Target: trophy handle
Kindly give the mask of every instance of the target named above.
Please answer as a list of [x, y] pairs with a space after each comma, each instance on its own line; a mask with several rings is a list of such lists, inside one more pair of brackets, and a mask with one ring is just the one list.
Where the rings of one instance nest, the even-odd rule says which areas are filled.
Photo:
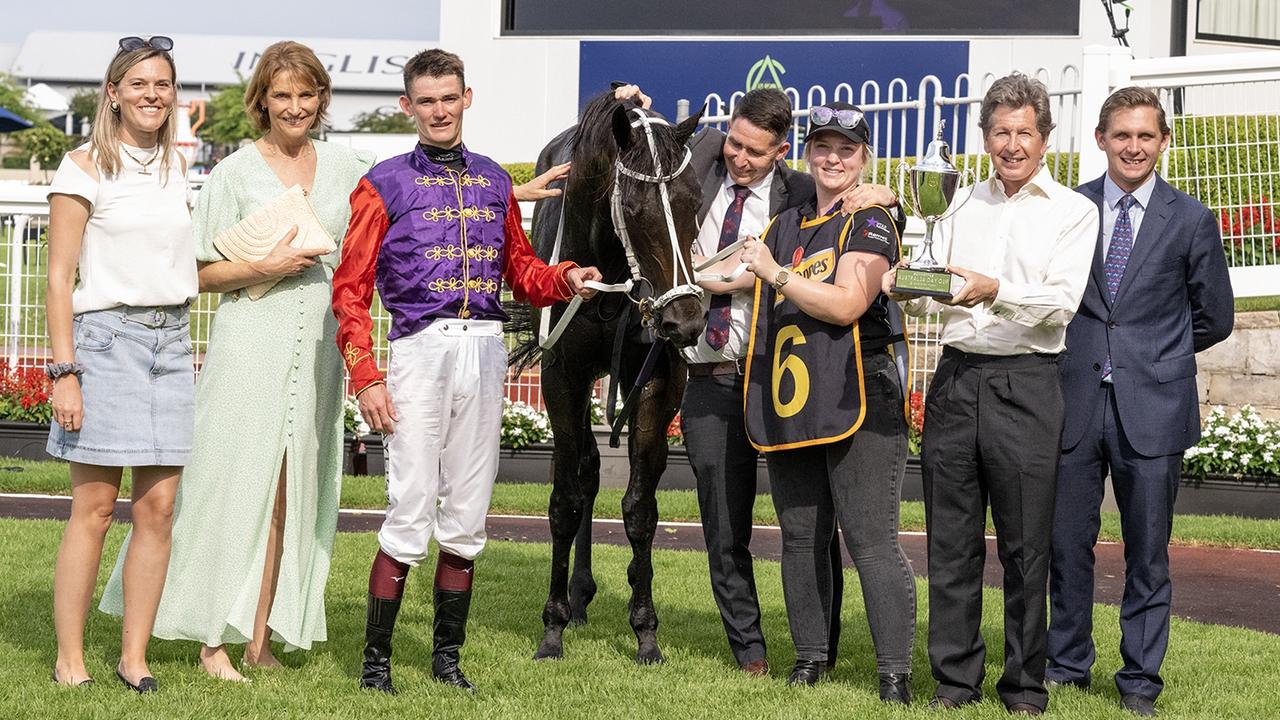
[[923, 219], [923, 215], [918, 208], [918, 203], [913, 195], [908, 193], [912, 189], [912, 185], [908, 180], [910, 169], [905, 159], [898, 166], [898, 190], [899, 202], [905, 206], [916, 217]]
[[976, 188], [977, 178], [977, 173], [975, 169], [971, 168], [965, 170], [961, 175], [961, 179], [967, 181], [964, 187], [968, 188], [968, 192], [958, 204], [953, 201], [947, 212], [943, 215], [937, 218], [938, 222], [944, 220], [952, 216], [970, 200]]

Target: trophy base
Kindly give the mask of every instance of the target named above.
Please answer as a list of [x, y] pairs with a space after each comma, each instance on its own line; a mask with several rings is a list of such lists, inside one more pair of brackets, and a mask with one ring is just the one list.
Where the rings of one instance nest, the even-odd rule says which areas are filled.
[[949, 299], [953, 296], [951, 291], [953, 274], [940, 267], [927, 269], [921, 268], [902, 267], [895, 270], [894, 287], [893, 292], [897, 294], [917, 296], [925, 296], [943, 299]]

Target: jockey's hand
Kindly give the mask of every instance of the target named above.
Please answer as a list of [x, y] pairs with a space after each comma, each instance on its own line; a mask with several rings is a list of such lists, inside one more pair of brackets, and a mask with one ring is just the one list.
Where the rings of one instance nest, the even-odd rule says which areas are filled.
[[603, 276], [595, 266], [570, 268], [566, 273], [566, 280], [572, 293], [581, 297], [585, 300], [591, 299], [597, 292], [595, 288], [585, 285], [586, 281], [602, 282]]
[[398, 415], [390, 398], [385, 383], [377, 383], [366, 388], [356, 396], [361, 415], [373, 431], [388, 434], [393, 433], [395, 424], [398, 420]]
[[547, 187], [552, 183], [565, 179], [569, 173], [571, 163], [566, 163], [554, 166], [526, 183], [513, 187], [513, 193], [517, 201], [524, 202], [533, 202], [547, 198], [561, 196], [562, 189]]

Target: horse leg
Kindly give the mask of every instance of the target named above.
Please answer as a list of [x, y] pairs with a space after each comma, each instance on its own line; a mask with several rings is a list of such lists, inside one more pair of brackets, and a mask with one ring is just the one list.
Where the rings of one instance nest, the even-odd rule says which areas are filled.
[[544, 367], [543, 386], [554, 437], [553, 466], [553, 488], [550, 496], [548, 512], [552, 541], [552, 560], [548, 598], [543, 610], [544, 636], [535, 654], [534, 659], [560, 658], [563, 654], [562, 634], [570, 618], [568, 594], [569, 557], [573, 542], [582, 520], [583, 496], [579, 479], [583, 426], [582, 419], [585, 415], [589, 386], [565, 375], [563, 368], [568, 363], [554, 363], [549, 367]]
[[666, 466], [668, 450], [666, 430], [675, 414], [684, 383], [665, 379], [654, 379], [643, 390], [628, 440], [631, 469], [628, 487], [622, 503], [625, 530], [632, 548], [633, 557], [628, 569], [628, 578], [633, 592], [629, 605], [630, 622], [638, 642], [636, 661], [643, 664], [665, 662], [657, 641], [658, 620], [652, 597], [652, 543], [656, 530], [658, 515], [655, 491]]
[[572, 624], [584, 624], [588, 621], [587, 608], [597, 592], [597, 585], [592, 574], [592, 530], [593, 510], [600, 484], [600, 455], [594, 434], [591, 430], [588, 418], [583, 436], [583, 444], [578, 477], [583, 492], [582, 517], [576, 537], [573, 555], [573, 571], [569, 586], [570, 620]]

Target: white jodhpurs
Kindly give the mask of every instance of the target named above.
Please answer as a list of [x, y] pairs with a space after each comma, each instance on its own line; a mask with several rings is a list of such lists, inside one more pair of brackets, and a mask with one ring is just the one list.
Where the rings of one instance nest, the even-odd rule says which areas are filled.
[[500, 321], [439, 319], [417, 333], [391, 341], [387, 385], [398, 418], [394, 433], [386, 437], [388, 508], [378, 537], [382, 550], [396, 560], [415, 567], [427, 557], [429, 543], [433, 536], [442, 550], [469, 560], [477, 557], [486, 542], [485, 521], [497, 472], [507, 355]]

